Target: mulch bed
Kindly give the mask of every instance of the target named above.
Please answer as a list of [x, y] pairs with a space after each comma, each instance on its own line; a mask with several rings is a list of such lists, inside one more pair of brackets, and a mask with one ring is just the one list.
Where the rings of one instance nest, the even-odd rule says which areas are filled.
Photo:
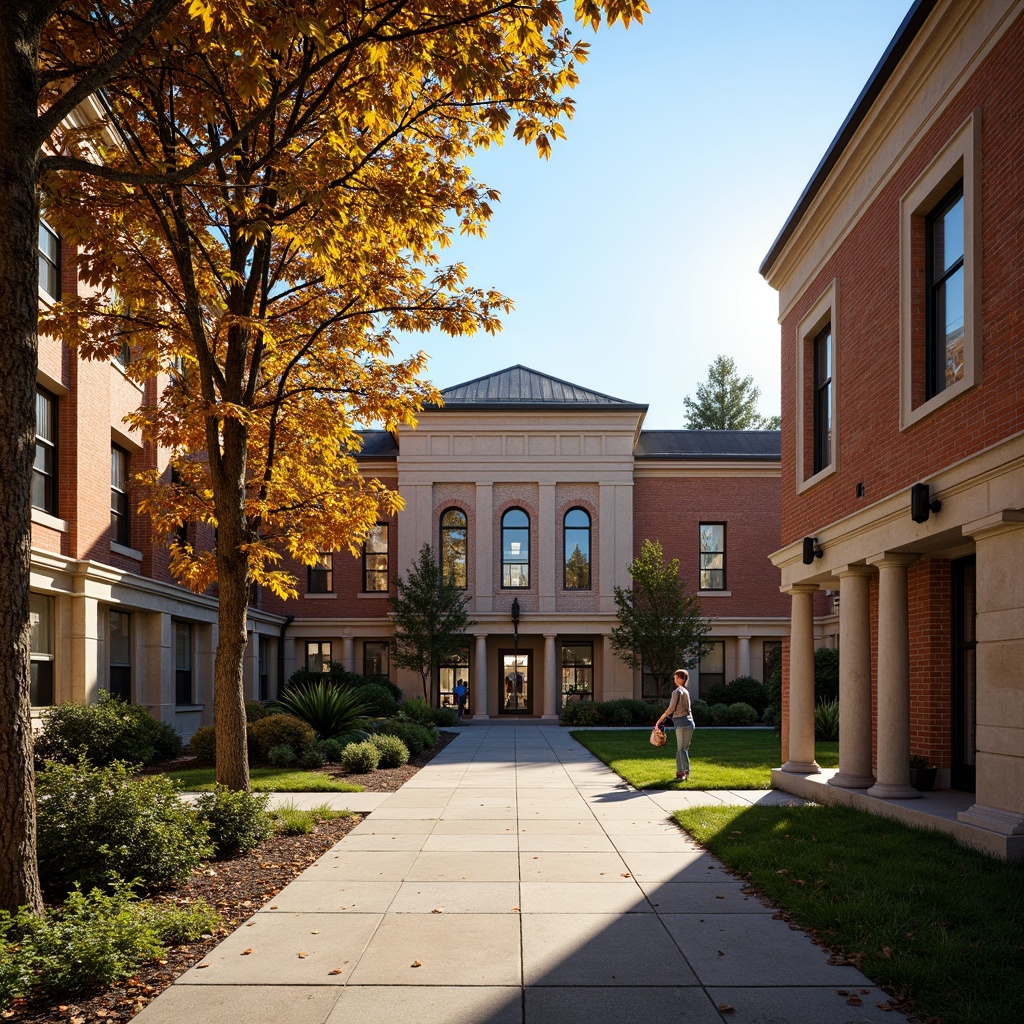
[[[144, 966], [136, 976], [102, 992], [57, 1002], [43, 996], [17, 1002], [0, 1015], [5, 1020], [38, 1024], [90, 1024], [101, 1021], [110, 1024], [127, 1021], [201, 959], [224, 938], [280, 892], [290, 882], [340, 840], [363, 819], [356, 813], [349, 817], [319, 822], [309, 835], [271, 837], [250, 853], [214, 862], [195, 871], [187, 881], [162, 893], [160, 897], [185, 906], [201, 898], [215, 908], [223, 920], [216, 934], [194, 943], [168, 948], [162, 960]], [[422, 753], [400, 768], [379, 770], [369, 775], [350, 775], [326, 766], [323, 770], [334, 777], [354, 782], [373, 792], [395, 792], [457, 735], [443, 732], [436, 748]]]

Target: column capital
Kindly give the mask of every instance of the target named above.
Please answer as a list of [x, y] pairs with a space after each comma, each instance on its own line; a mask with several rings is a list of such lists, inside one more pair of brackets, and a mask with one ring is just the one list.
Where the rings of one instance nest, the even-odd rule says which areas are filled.
[[545, 632], [541, 635], [546, 639], [556, 639], [560, 635], [556, 632]]
[[993, 514], [963, 525], [962, 530], [963, 535], [977, 539], [1005, 532], [1013, 531], [1024, 527], [1024, 511], [1013, 509], [1004, 509]]
[[479, 640], [488, 638], [490, 634], [489, 632], [474, 632], [473, 635], [475, 639]]
[[918, 561], [920, 557], [917, 553], [899, 552], [882, 552], [866, 558], [867, 565], [882, 568], [890, 568], [901, 567], [906, 568]]
[[820, 589], [818, 584], [812, 583], [795, 583], [781, 588], [782, 592], [790, 595], [803, 594], [814, 594]]
[[841, 579], [844, 577], [867, 577], [875, 575], [875, 568], [869, 565], [855, 564], [847, 564], [834, 568], [832, 571], [833, 576]]

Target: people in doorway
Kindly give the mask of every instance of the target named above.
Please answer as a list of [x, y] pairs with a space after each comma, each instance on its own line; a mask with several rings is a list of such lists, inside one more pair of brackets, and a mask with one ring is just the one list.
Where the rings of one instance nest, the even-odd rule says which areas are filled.
[[457, 706], [457, 716], [459, 720], [463, 720], [467, 697], [467, 685], [465, 681], [460, 679], [456, 684], [454, 690]]
[[677, 743], [676, 758], [676, 780], [688, 781], [690, 773], [690, 761], [688, 751], [695, 727], [692, 711], [690, 696], [688, 692], [688, 672], [684, 669], [677, 669], [674, 674], [675, 687], [666, 711], [655, 724], [660, 727], [670, 717], [674, 723]]

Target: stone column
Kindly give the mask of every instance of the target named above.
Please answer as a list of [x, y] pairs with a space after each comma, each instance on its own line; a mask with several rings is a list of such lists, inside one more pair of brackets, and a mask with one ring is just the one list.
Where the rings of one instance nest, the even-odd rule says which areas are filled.
[[478, 718], [485, 719], [489, 717], [488, 712], [487, 648], [487, 634], [474, 634], [475, 642], [475, 664], [473, 682], [473, 691], [472, 714], [474, 719]]
[[840, 579], [839, 632], [840, 638], [839, 689], [840, 721], [839, 752], [839, 772], [828, 781], [831, 786], [854, 789], [866, 789], [876, 782], [872, 770], [872, 717], [869, 583], [873, 570], [866, 566], [849, 566], [838, 568], [835, 575]]
[[751, 674], [750, 647], [750, 636], [738, 636], [738, 643], [739, 648], [738, 669], [737, 675], [742, 676], [748, 676]]
[[139, 703], [146, 705], [156, 719], [174, 724], [176, 711], [175, 663], [174, 658], [172, 620], [170, 614], [161, 612], [141, 612], [136, 614], [141, 642], [141, 656], [138, 666], [135, 685], [136, 698]]
[[355, 665], [354, 661], [355, 655], [354, 641], [352, 637], [344, 634], [342, 638], [341, 663], [346, 671], [355, 673]]
[[558, 705], [558, 682], [556, 650], [556, 633], [544, 633], [544, 684], [543, 719], [557, 719], [559, 714]]
[[1024, 637], [1021, 626], [1024, 603], [1024, 511], [1007, 509], [965, 526], [962, 531], [975, 539], [977, 588], [976, 653], [977, 706], [976, 711], [976, 801], [969, 809], [958, 814], [959, 820], [1008, 836], [1024, 835], [1024, 704], [1021, 700], [1021, 665], [1024, 658]]
[[[100, 656], [101, 650], [99, 605], [96, 598], [84, 592], [84, 581], [78, 578], [75, 582], [76, 591], [71, 603], [71, 667], [70, 676], [71, 684], [63, 699], [79, 703], [97, 703], [101, 683]], [[104, 673], [102, 678], [104, 685], [107, 681]], [[59, 693], [61, 688], [55, 686]]]
[[815, 774], [821, 770], [814, 757], [814, 631], [813, 600], [818, 588], [813, 584], [798, 584], [788, 588], [792, 598], [789, 679], [788, 736], [788, 757], [781, 770], [795, 774]]
[[910, 786], [910, 698], [909, 675], [909, 626], [907, 568], [918, 558], [913, 554], [883, 553], [867, 560], [879, 570], [877, 718], [877, 782], [867, 791], [868, 795], [885, 799], [913, 799], [921, 795]]

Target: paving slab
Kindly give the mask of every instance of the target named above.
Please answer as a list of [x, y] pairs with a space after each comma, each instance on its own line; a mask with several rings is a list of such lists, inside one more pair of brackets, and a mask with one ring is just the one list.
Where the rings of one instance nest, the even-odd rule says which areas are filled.
[[572, 1022], [592, 1021], [606, 1024], [722, 1024], [723, 1018], [712, 1004], [707, 994], [701, 988], [657, 987], [588, 988], [589, 987], [527, 987], [525, 995], [525, 1018], [532, 1024], [566, 1024]]
[[205, 1024], [237, 1024], [242, 1019], [248, 1024], [279, 1024], [283, 1021], [293, 1024], [323, 1024], [341, 994], [337, 986], [211, 986], [199, 986], [175, 983], [132, 1019], [134, 1024], [178, 1024], [201, 1021]]
[[894, 1020], [907, 1020], [903, 1015], [892, 1012], [888, 995], [874, 986], [848, 987], [829, 987], [711, 988], [707, 991], [713, 1001], [730, 1005], [733, 1009], [728, 1016], [729, 1024], [820, 1024], [825, 1021], [835, 1024], [890, 1024]]
[[662, 883], [640, 882], [639, 887], [658, 914], [692, 914], [759, 913], [772, 914], [774, 909], [746, 891], [745, 884], [735, 880], [719, 878], [715, 881], [675, 882]]
[[468, 986], [448, 988], [413, 986], [386, 987], [350, 985], [345, 989], [325, 1024], [396, 1024], [397, 1020], [421, 1024], [522, 1024], [522, 991], [519, 986], [495, 987]]
[[460, 914], [514, 914], [520, 911], [520, 887], [518, 881], [490, 881], [486, 882], [464, 881], [434, 881], [430, 882], [410, 881], [402, 884], [389, 909], [390, 914], [407, 914], [455, 913]]
[[613, 882], [629, 876], [629, 870], [621, 857], [613, 851], [592, 853], [542, 852], [538, 853], [524, 852], [519, 855], [520, 876], [523, 881], [535, 881], [568, 883], [585, 882]]
[[570, 885], [551, 882], [520, 882], [519, 906], [523, 914], [606, 914], [653, 913], [654, 909], [642, 889], [632, 879], [620, 879], [618, 884], [609, 884], [605, 882], [576, 882]]
[[312, 878], [304, 873], [284, 888], [266, 905], [257, 913], [342, 913], [383, 914], [390, 907], [402, 884], [400, 880], [380, 881], [334, 881], [329, 885], [325, 885], [320, 877]]
[[423, 852], [416, 859], [404, 877], [411, 881], [519, 881], [519, 855], [514, 852], [465, 852], [455, 855], [444, 852]]

